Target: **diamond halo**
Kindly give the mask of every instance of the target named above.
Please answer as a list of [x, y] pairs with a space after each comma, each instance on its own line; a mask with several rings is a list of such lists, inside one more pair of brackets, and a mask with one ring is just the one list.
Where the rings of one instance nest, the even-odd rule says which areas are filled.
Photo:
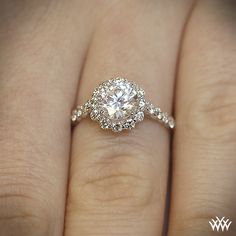
[[145, 101], [145, 94], [144, 90], [135, 83], [121, 77], [117, 77], [106, 81], [102, 83], [94, 90], [92, 94], [92, 98], [88, 101], [82, 106], [77, 107], [72, 113], [71, 119], [73, 124], [77, 123], [79, 121], [83, 118], [89, 115], [91, 119], [99, 123], [102, 129], [110, 129], [115, 132], [119, 132], [123, 130], [131, 129], [135, 127], [136, 123], [141, 122], [144, 118], [145, 114], [150, 116], [151, 118], [156, 119], [162, 122], [166, 126], [170, 128], [174, 128], [174, 119], [166, 113], [161, 112], [160, 108], [156, 108], [150, 103]]
[[116, 132], [121, 131], [124, 129], [130, 129], [134, 128], [136, 123], [142, 120], [144, 116], [144, 106], [145, 102], [144, 95], [144, 91], [140, 88], [133, 82], [128, 81], [127, 79], [121, 78], [115, 78], [104, 82], [98, 86], [98, 88], [94, 90], [91, 100], [91, 111], [90, 115], [91, 119], [96, 121], [100, 123], [101, 128], [106, 129], [111, 129]]

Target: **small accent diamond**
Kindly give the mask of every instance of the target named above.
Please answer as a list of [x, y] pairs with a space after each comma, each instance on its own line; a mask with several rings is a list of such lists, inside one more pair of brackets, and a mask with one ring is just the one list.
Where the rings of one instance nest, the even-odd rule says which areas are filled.
[[90, 114], [90, 118], [93, 120], [96, 120], [98, 118], [99, 114], [98, 110], [94, 110], [96, 109], [92, 110]]
[[77, 116], [76, 115], [72, 115], [71, 118], [72, 122], [76, 122], [77, 120]]
[[115, 123], [112, 127], [112, 129], [114, 132], [118, 132], [122, 131], [122, 125], [118, 123], [116, 125]]
[[144, 119], [144, 113], [142, 112], [138, 112], [135, 117], [135, 120], [140, 122], [141, 121]]
[[169, 126], [172, 130], [175, 126], [175, 122], [173, 118], [174, 117], [169, 117]]

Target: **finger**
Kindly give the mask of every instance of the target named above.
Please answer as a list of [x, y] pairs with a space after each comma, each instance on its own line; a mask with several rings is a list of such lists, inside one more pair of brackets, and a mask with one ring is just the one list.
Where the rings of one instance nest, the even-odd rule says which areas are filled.
[[[157, 123], [147, 119], [134, 130], [117, 134], [107, 131], [102, 131], [97, 124], [85, 119], [74, 129], [73, 139], [69, 191], [66, 221], [66, 235], [116, 235], [120, 234], [129, 235], [161, 235], [165, 203], [168, 167], [169, 147], [169, 132]], [[145, 89], [148, 99], [159, 105], [164, 109], [171, 112], [172, 94], [178, 45], [183, 24], [187, 10], [187, 5], [184, 1], [176, 5], [152, 2], [144, 3], [132, 1], [109, 7], [109, 13], [102, 17], [95, 31], [86, 61], [79, 91], [78, 103], [85, 102], [89, 97], [93, 89], [101, 82], [117, 75], [122, 75], [136, 82]]]
[[208, 221], [216, 216], [220, 218], [224, 216], [233, 221], [227, 235], [235, 235], [236, 207], [235, 201], [236, 195], [235, 187], [236, 173], [236, 150], [235, 146], [236, 130], [235, 122], [236, 118], [236, 71], [235, 67], [236, 61], [236, 47], [235, 43], [236, 37], [235, 23], [236, 17], [236, 6], [234, 1], [201, 1], [196, 6], [187, 28], [181, 60], [177, 90], [176, 115], [178, 126], [175, 133], [174, 144], [173, 188], [171, 202], [170, 230], [168, 235], [190, 235], [194, 236], [215, 235]]
[[[0, 148], [1, 152], [0, 159], [0, 236], [19, 235], [53, 235], [58, 236], [62, 234], [67, 176], [67, 171], [70, 141], [70, 125], [68, 117], [73, 103], [76, 90], [78, 76], [86, 41], [78, 16], [73, 6], [62, 1], [27, 1], [17, 3], [17, 1], [1, 1], [0, 14], [0, 74], [1, 78], [0, 85]], [[77, 24], [77, 30], [81, 30], [80, 37], [74, 29]]]

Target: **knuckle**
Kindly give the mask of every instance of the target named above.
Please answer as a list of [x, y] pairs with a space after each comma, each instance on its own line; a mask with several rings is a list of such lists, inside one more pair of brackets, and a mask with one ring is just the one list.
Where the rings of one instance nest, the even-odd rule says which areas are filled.
[[206, 235], [206, 234], [211, 232], [209, 222], [208, 224], [209, 219], [205, 219], [201, 218], [202, 219], [186, 220], [183, 222], [177, 225], [175, 229], [174, 227], [174, 232], [171, 232], [170, 235], [181, 235], [185, 236], [190, 235], [194, 235], [198, 236], [202, 235]]
[[[181, 235], [208, 235], [206, 234], [213, 231], [209, 223], [209, 221], [217, 216], [220, 218], [224, 216], [233, 216], [233, 212], [235, 212], [235, 206], [225, 204], [224, 199], [217, 199], [213, 196], [214, 194], [210, 195], [205, 193], [196, 193], [194, 199], [193, 197], [190, 201], [186, 200], [181, 210], [182, 214], [175, 217], [174, 221], [174, 227], [171, 227], [175, 233], [181, 233]], [[230, 220], [234, 220], [232, 217]], [[171, 234], [176, 235], [171, 232]]]
[[120, 154], [113, 154], [112, 152], [108, 154], [101, 153], [95, 155], [101, 155], [96, 162], [88, 163], [76, 173], [72, 171], [72, 172], [69, 190], [69, 201], [75, 206], [84, 209], [94, 206], [105, 205], [114, 207], [118, 206], [124, 209], [135, 209], [142, 208], [150, 204], [153, 199], [153, 188], [150, 174], [147, 169], [150, 168], [148, 161], [143, 159], [143, 158], [132, 155]]
[[208, 235], [208, 234], [213, 232], [209, 222], [215, 215], [206, 215], [205, 213], [205, 215], [194, 217], [186, 219], [181, 218], [181, 223], [180, 220], [176, 223], [175, 222], [175, 226], [174, 231], [175, 233], [174, 236], [177, 232], [177, 235], [181, 234], [182, 235], [204, 235]]
[[25, 163], [25, 160], [10, 160], [6, 159], [1, 163], [0, 180], [0, 235], [22, 235], [26, 236], [37, 235], [48, 235], [55, 217], [52, 210], [55, 206], [48, 197], [49, 189], [49, 184], [43, 179], [47, 176], [42, 177], [41, 170], [37, 163]]
[[232, 82], [227, 82], [223, 81], [203, 87], [198, 90], [197, 96], [190, 101], [186, 110], [185, 118], [186, 125], [189, 129], [192, 135], [199, 136], [206, 139], [216, 139], [220, 138], [221, 140], [230, 141], [234, 140], [236, 136], [236, 128], [235, 124], [236, 120], [236, 98], [235, 93], [236, 87], [236, 83]]
[[[90, 135], [94, 132], [87, 132], [87, 135], [80, 139], [80, 144], [83, 148], [76, 150], [76, 156], [73, 156], [71, 164], [69, 181], [68, 196], [68, 212], [90, 211], [94, 209], [98, 211], [108, 210], [114, 208], [126, 213], [138, 212], [143, 209], [150, 206], [163, 201], [162, 188], [157, 187], [154, 182], [161, 181], [159, 178], [166, 177], [158, 174], [158, 170], [154, 167], [158, 153], [158, 148], [153, 147], [153, 138], [159, 135], [150, 125], [149, 129], [134, 129], [132, 133], [116, 135], [112, 133], [106, 134], [99, 130], [98, 136]], [[165, 156], [160, 156], [160, 161], [164, 163]], [[88, 124], [87, 128], [93, 130]]]
[[0, 235], [22, 235], [26, 236], [37, 235], [48, 235], [49, 231], [49, 224], [47, 220], [48, 218], [47, 213], [45, 209], [42, 205], [41, 202], [35, 199], [28, 193], [21, 190], [15, 191], [13, 192], [9, 187], [7, 192], [6, 189], [0, 192], [0, 229], [1, 227]]

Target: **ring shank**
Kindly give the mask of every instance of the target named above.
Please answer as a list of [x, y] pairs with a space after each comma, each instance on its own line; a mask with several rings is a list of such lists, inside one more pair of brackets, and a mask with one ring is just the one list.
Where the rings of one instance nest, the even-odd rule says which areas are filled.
[[[160, 108], [155, 106], [151, 103], [150, 102], [146, 102], [145, 106], [144, 113], [151, 118], [158, 121], [163, 124], [164, 124], [165, 127], [172, 129], [174, 129], [175, 125], [175, 121], [173, 117], [171, 116], [166, 112], [161, 111], [161, 109]], [[72, 125], [76, 125], [80, 120], [86, 117], [90, 114], [91, 110], [91, 103], [89, 99], [86, 103], [81, 106], [79, 106], [72, 111], [72, 114], [71, 119]]]

